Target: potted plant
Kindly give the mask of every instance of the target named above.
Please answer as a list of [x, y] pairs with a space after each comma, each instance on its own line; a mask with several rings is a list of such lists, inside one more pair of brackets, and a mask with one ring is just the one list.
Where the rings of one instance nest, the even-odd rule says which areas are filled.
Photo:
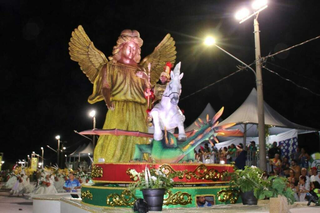
[[244, 170], [237, 169], [232, 173], [228, 173], [226, 177], [230, 177], [230, 181], [229, 183], [231, 188], [235, 189], [240, 190], [240, 194], [242, 199], [243, 204], [252, 205], [256, 205], [258, 199], [262, 200], [262, 199], [278, 197], [279, 195], [284, 196], [287, 200], [290, 205], [294, 202], [294, 192], [288, 187], [286, 178], [275, 176], [270, 177], [266, 179], [263, 177], [263, 173], [260, 169], [255, 166], [250, 167], [246, 166]]
[[232, 189], [241, 191], [240, 192], [241, 197], [244, 205], [257, 205], [257, 197], [259, 197], [259, 195], [255, 195], [254, 193], [256, 188], [260, 188], [260, 182], [262, 178], [263, 174], [261, 170], [255, 166], [250, 166], [252, 167], [245, 166], [245, 170], [237, 169], [232, 173], [227, 173], [227, 177], [230, 177], [230, 181], [229, 184]]
[[287, 179], [283, 177], [276, 176], [272, 176], [265, 180], [261, 180], [261, 186], [256, 189], [255, 188], [255, 193], [258, 197], [257, 198], [259, 199], [272, 198], [276, 198], [279, 196], [285, 196], [289, 204], [293, 204], [295, 200], [294, 196], [294, 192], [292, 190], [288, 185]]
[[147, 202], [149, 211], [162, 211], [163, 199], [164, 195], [166, 191], [174, 186], [173, 178], [177, 176], [177, 173], [171, 172], [173, 173], [166, 173], [158, 169], [145, 167], [145, 169], [140, 173], [133, 169], [128, 171], [131, 177], [135, 182], [129, 185], [129, 190], [134, 191], [137, 189], [141, 190], [143, 194], [144, 200]]

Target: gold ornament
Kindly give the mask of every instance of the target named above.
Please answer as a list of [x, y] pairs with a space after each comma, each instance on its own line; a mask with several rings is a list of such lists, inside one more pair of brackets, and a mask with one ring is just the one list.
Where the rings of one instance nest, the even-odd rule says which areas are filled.
[[[194, 178], [198, 180], [210, 180], [217, 181], [224, 178], [224, 173], [226, 172], [220, 172], [214, 169], [208, 169], [205, 164], [201, 164], [193, 171], [187, 171], [189, 170], [182, 171], [178, 171], [178, 177], [179, 179], [183, 179], [184, 177], [188, 180]], [[160, 165], [161, 172], [162, 170], [165, 174], [169, 174], [175, 172], [177, 172], [169, 165], [165, 164], [161, 166]]]
[[236, 203], [240, 192], [238, 190], [224, 189], [226, 190], [222, 190], [217, 193], [218, 199], [221, 202], [225, 202], [230, 201], [231, 204], [235, 204]]
[[93, 197], [92, 193], [88, 190], [84, 192], [81, 192], [81, 197], [82, 199], [85, 198], [92, 200], [93, 198]]
[[173, 194], [172, 193], [169, 189], [167, 193], [167, 198], [165, 198], [163, 204], [166, 205], [184, 205], [191, 204], [192, 202], [192, 198], [190, 194], [185, 192], [181, 192], [179, 191]]
[[92, 169], [92, 177], [95, 178], [99, 178], [103, 176], [103, 168], [98, 166], [94, 165]]
[[198, 180], [210, 180], [217, 181], [223, 178], [224, 174], [224, 172], [220, 172], [214, 169], [208, 169], [204, 164], [200, 164], [193, 172], [189, 171], [186, 171], [184, 172], [186, 179], [190, 180], [192, 177]]
[[121, 195], [114, 193], [111, 194], [107, 196], [106, 201], [107, 205], [109, 205], [113, 207], [118, 206], [133, 206], [135, 202], [137, 199], [134, 195], [133, 193], [128, 190], [124, 190], [121, 194]]

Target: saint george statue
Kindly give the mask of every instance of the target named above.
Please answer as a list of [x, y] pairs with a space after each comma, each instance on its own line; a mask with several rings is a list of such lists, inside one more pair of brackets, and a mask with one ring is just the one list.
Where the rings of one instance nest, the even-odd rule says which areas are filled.
[[167, 62], [164, 68], [165, 70], [161, 73], [159, 83], [156, 84], [154, 88], [155, 101], [153, 102], [158, 102], [160, 101], [168, 83], [170, 80], [170, 74], [172, 66], [173, 65], [169, 62]]
[[[89, 96], [88, 101], [91, 104], [104, 100], [108, 109], [103, 129], [117, 129], [131, 131], [147, 132], [147, 125], [146, 121], [147, 113], [147, 101], [144, 94], [146, 90], [155, 85], [166, 62], [170, 62], [174, 64], [176, 56], [175, 43], [172, 37], [168, 33], [165, 37], [150, 55], [145, 58], [140, 62], [141, 56], [141, 47], [143, 42], [138, 31], [134, 30], [126, 30], [122, 31], [113, 50], [112, 55], [107, 59], [103, 53], [96, 48], [85, 32], [81, 25], [73, 31], [71, 39], [69, 43], [69, 51], [71, 59], [79, 63], [81, 69], [89, 79], [93, 86], [93, 94]], [[133, 156], [136, 144], [148, 144], [148, 138], [119, 135], [101, 135], [94, 150], [94, 163], [106, 163], [129, 162]], [[150, 77], [146, 74], [146, 70], [149, 64]]]

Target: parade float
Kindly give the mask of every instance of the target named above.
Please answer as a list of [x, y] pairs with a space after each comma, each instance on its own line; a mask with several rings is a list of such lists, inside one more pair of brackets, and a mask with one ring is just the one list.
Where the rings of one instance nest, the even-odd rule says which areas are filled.
[[[93, 104], [99, 101], [105, 101], [108, 110], [103, 128], [83, 131], [79, 134], [88, 135], [100, 135], [94, 151], [94, 164], [92, 168], [92, 177], [95, 184], [91, 186], [83, 186], [81, 190], [82, 205], [95, 207], [112, 208], [132, 208], [136, 200], [143, 197], [140, 189], [133, 192], [128, 189], [128, 185], [136, 181], [131, 171], [142, 172], [150, 168], [155, 168], [167, 175], [174, 173], [178, 174], [173, 180], [178, 184], [166, 191], [163, 203], [163, 208], [196, 207], [197, 197], [204, 196], [212, 199], [213, 204], [237, 202], [238, 192], [229, 190], [226, 185], [228, 181], [224, 179], [225, 172], [233, 172], [233, 165], [223, 164], [205, 164], [195, 161], [194, 149], [202, 143], [208, 141], [213, 144], [218, 142], [217, 136], [242, 136], [242, 132], [235, 130], [228, 130], [233, 124], [217, 127], [219, 117], [223, 112], [223, 108], [212, 118], [201, 120], [197, 123], [199, 129], [188, 132], [184, 131], [184, 123], [185, 117], [178, 106], [179, 98], [182, 90], [180, 82], [184, 74], [180, 72], [181, 63], [177, 64], [172, 71], [168, 73], [164, 69], [168, 70], [167, 64], [175, 64], [176, 54], [175, 42], [169, 33], [165, 37], [149, 56], [141, 60], [140, 53], [143, 42], [138, 31], [132, 30], [123, 30], [109, 58], [97, 49], [87, 35], [81, 25], [73, 31], [69, 46], [69, 51], [71, 59], [79, 63], [81, 69], [93, 85], [93, 93], [88, 99], [89, 103]], [[153, 133], [148, 132], [148, 123], [152, 120]], [[154, 93], [161, 94], [159, 99], [153, 100]], [[158, 83], [160, 77], [165, 77], [165, 80]]]

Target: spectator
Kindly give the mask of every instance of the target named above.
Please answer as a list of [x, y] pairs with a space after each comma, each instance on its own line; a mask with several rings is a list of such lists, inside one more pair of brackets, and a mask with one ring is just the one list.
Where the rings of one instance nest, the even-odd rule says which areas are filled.
[[205, 143], [204, 152], [209, 153], [211, 153], [211, 150], [208, 143]]
[[290, 168], [289, 167], [285, 167], [282, 171], [282, 176], [286, 177], [287, 179], [290, 175]]
[[317, 168], [316, 167], [312, 167], [311, 170], [311, 176], [310, 181], [312, 182], [317, 181], [320, 185], [320, 174], [317, 173]]
[[296, 183], [295, 176], [295, 171], [292, 169], [290, 169], [289, 173], [289, 177], [287, 178], [289, 183], [294, 185], [295, 187]]
[[296, 150], [296, 152], [291, 155], [291, 160], [295, 160], [298, 166], [299, 164], [300, 166], [300, 161], [299, 157], [301, 154], [300, 147], [297, 147]]
[[299, 164], [298, 166], [295, 160], [292, 160], [291, 162], [291, 166], [290, 168], [294, 170], [295, 174], [295, 181], [298, 182], [299, 180], [301, 170]]
[[320, 193], [320, 185], [319, 183], [315, 181], [316, 182], [311, 182], [310, 191], [310, 193], [307, 193], [306, 198], [308, 201], [308, 205], [307, 203], [308, 207], [312, 201], [313, 202], [317, 205], [319, 205]]
[[271, 167], [271, 170], [274, 170], [273, 165], [271, 163], [273, 159], [275, 156], [275, 154], [279, 154], [280, 156], [281, 152], [281, 149], [277, 146], [277, 142], [273, 142], [273, 143], [272, 147], [268, 150], [268, 155]]
[[227, 163], [227, 159], [228, 151], [227, 147], [223, 147], [222, 151], [221, 149], [220, 157], [220, 161], [225, 161], [223, 162]]
[[197, 196], [196, 203], [197, 201], [197, 206], [200, 207], [205, 207], [212, 206], [212, 204], [206, 200], [207, 199], [203, 196]]
[[80, 183], [77, 179], [75, 179], [74, 175], [71, 171], [71, 173], [69, 173], [69, 179], [65, 181], [65, 183], [63, 187], [64, 190], [66, 190], [66, 192], [76, 192], [78, 191], [76, 190], [81, 188]]
[[241, 151], [237, 158], [235, 160], [235, 166], [239, 169], [244, 169], [244, 168], [246, 164], [247, 155], [247, 151], [242, 149], [241, 150]]
[[280, 155], [277, 153], [276, 153], [273, 159], [270, 160], [270, 165], [274, 166], [273, 167], [273, 171], [274, 171], [276, 175], [279, 175], [281, 171], [281, 164]]
[[305, 197], [308, 192], [309, 192], [310, 188], [310, 186], [307, 186], [306, 183], [306, 178], [305, 176], [301, 176], [299, 180], [299, 182], [297, 188], [299, 201], [301, 202], [305, 201]]
[[219, 163], [218, 150], [216, 146], [214, 145], [212, 146], [212, 150], [214, 157], [214, 163]]
[[236, 156], [236, 152], [237, 150], [235, 146], [235, 144], [231, 144], [230, 149], [228, 151], [228, 155], [230, 155], [229, 162], [227, 163], [230, 163], [234, 161], [235, 161]]
[[281, 165], [281, 169], [282, 173], [281, 173], [283, 176], [288, 175], [290, 174], [284, 174], [285, 171], [289, 171], [289, 169], [290, 165], [289, 160], [287, 156], [284, 156], [282, 159]]
[[275, 156], [275, 154], [279, 154], [280, 157], [281, 155], [281, 151], [280, 147], [277, 146], [277, 142], [273, 142], [273, 144], [271, 148], [269, 149], [268, 154], [269, 159], [273, 159]]
[[252, 165], [256, 165], [257, 159], [256, 155], [257, 149], [255, 141], [251, 141], [249, 146], [248, 153], [249, 151], [248, 157], [249, 155], [249, 162], [250, 160]]
[[195, 160], [198, 161], [198, 154], [195, 148], [194, 150]]
[[304, 148], [301, 148], [301, 153], [299, 157], [300, 165], [301, 168], [308, 168], [308, 163], [311, 157], [309, 155], [305, 150]]
[[306, 178], [306, 184], [309, 188], [310, 186], [310, 179], [308, 175], [307, 174], [307, 169], [305, 168], [301, 168], [301, 173], [300, 177], [303, 176], [307, 177]]

